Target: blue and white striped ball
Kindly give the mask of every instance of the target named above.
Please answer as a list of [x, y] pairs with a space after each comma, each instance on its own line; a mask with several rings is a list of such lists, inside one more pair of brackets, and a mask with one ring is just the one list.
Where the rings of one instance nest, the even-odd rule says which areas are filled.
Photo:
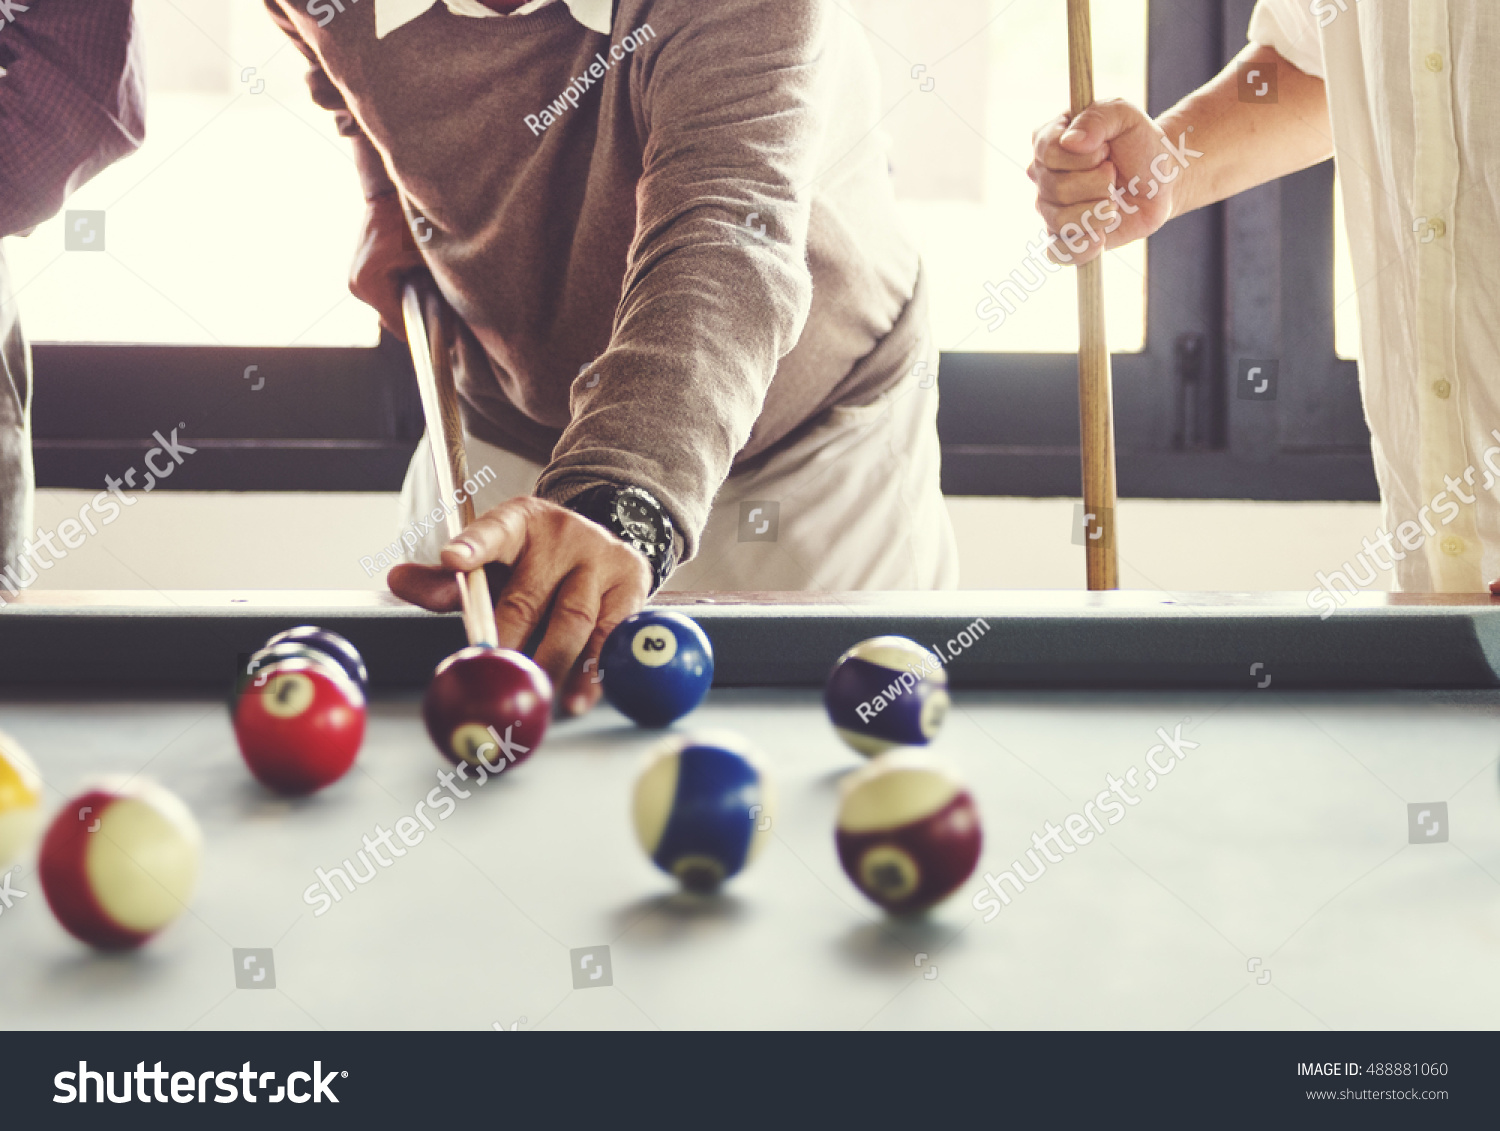
[[671, 736], [655, 747], [635, 786], [633, 816], [637, 838], [652, 862], [694, 892], [710, 892], [742, 870], [755, 857], [768, 836], [774, 813], [774, 790], [759, 757], [747, 743], [733, 735], [707, 734], [695, 736]]
[[872, 757], [895, 747], [926, 746], [940, 730], [950, 704], [946, 673], [936, 655], [906, 637], [884, 636], [863, 641], [844, 653], [834, 666], [825, 686], [825, 708], [839, 736], [856, 751]]

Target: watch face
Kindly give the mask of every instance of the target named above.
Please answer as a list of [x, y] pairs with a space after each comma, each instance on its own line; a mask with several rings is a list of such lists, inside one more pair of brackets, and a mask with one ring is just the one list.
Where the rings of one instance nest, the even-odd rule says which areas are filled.
[[621, 528], [621, 532], [625, 537], [651, 544], [658, 542], [660, 535], [657, 516], [653, 510], [645, 501], [627, 494], [623, 494], [615, 500], [615, 517]]

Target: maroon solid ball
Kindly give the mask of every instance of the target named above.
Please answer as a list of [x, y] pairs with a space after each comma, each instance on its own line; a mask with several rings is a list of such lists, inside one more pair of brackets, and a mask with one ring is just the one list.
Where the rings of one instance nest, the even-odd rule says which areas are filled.
[[423, 714], [428, 732], [440, 752], [454, 764], [485, 765], [493, 772], [521, 762], [534, 753], [543, 740], [551, 717], [553, 693], [549, 677], [530, 658], [513, 650], [484, 646], [470, 646], [446, 658], [436, 669], [424, 699]]
[[947, 897], [973, 873], [983, 841], [979, 817], [972, 797], [955, 775], [942, 766], [916, 756], [886, 755], [849, 777], [844, 784], [836, 834], [837, 849], [843, 869], [864, 894], [891, 913], [904, 915], [923, 911]]

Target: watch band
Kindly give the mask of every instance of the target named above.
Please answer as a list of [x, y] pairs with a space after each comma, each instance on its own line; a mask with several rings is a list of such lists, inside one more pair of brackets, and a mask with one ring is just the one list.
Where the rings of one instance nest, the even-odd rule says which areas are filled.
[[[582, 491], [565, 504], [568, 509], [599, 524], [646, 557], [653, 571], [653, 593], [663, 585], [675, 567], [676, 546], [674, 525], [665, 509], [651, 493], [640, 487], [604, 484]], [[620, 515], [621, 504], [642, 507], [649, 512], [656, 529], [652, 538], [646, 539], [629, 530]]]

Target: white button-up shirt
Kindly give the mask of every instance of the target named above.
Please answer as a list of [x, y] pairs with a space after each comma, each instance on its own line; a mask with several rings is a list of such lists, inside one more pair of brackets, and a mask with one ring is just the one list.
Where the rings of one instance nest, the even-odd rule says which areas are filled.
[[1500, 4], [1495, 0], [1259, 0], [1250, 26], [1251, 41], [1273, 47], [1297, 68], [1326, 80], [1362, 321], [1361, 383], [1385, 508], [1386, 531], [1394, 535], [1398, 587], [1414, 591], [1479, 592], [1500, 575], [1500, 287], [1500, 82], [1493, 71], [1500, 56]]
[[[590, 30], [606, 35], [610, 30], [612, 15], [612, 0], [534, 0], [512, 13], [497, 12], [476, 0], [441, 0], [453, 14], [479, 18], [523, 15], [556, 2], [566, 3], [575, 19]], [[376, 0], [376, 38], [382, 38], [422, 15], [440, 0]]]

